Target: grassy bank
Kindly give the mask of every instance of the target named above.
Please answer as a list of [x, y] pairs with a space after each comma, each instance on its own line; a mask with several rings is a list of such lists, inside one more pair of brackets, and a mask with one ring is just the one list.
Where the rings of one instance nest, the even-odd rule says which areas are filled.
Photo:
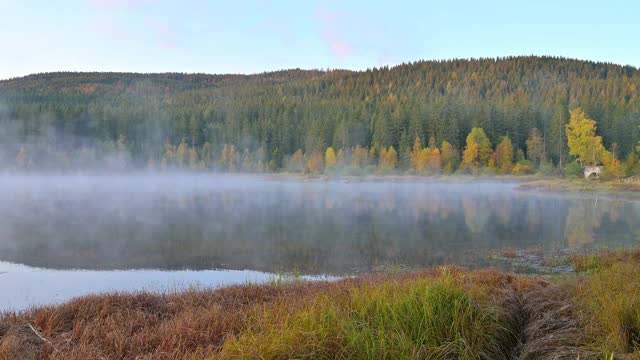
[[355, 176], [320, 176], [288, 174], [268, 175], [264, 178], [275, 180], [326, 181], [351, 182], [386, 182], [429, 183], [463, 183], [474, 184], [480, 182], [511, 183], [519, 183], [518, 190], [531, 190], [555, 193], [571, 192], [598, 193], [619, 197], [640, 199], [640, 178], [631, 178], [616, 180], [594, 179], [587, 180], [580, 178], [553, 177], [537, 175], [523, 175], [519, 176], [509, 175], [476, 175], [425, 176], [407, 175], [377, 175]]
[[518, 189], [525, 190], [533, 190], [553, 192], [583, 192], [600, 193], [618, 196], [640, 198], [640, 179], [633, 178], [622, 180], [592, 180], [576, 179], [554, 178], [556, 179], [533, 180], [520, 185]]
[[91, 359], [95, 358], [146, 359], [256, 358], [271, 359], [382, 359], [423, 358], [430, 359], [577, 359], [640, 358], [640, 251], [620, 253], [611, 252], [593, 256], [575, 256], [570, 259], [579, 273], [550, 279], [522, 276], [490, 270], [471, 271], [450, 267], [408, 273], [372, 275], [332, 282], [309, 283], [303, 282], [235, 286], [209, 291], [192, 291], [174, 294], [117, 294], [83, 297], [58, 306], [43, 307], [21, 313], [0, 315], [0, 359]]

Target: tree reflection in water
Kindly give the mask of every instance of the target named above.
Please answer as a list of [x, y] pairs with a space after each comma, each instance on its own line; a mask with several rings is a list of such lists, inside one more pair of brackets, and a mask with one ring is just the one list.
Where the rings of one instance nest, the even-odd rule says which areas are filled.
[[485, 265], [482, 254], [493, 250], [538, 247], [552, 249], [631, 245], [640, 242], [639, 203], [588, 197], [563, 197], [515, 191], [515, 184], [481, 183], [362, 183], [271, 181], [252, 178], [196, 177], [138, 177], [55, 178], [5, 182], [0, 194], [0, 260], [50, 268], [119, 269], [144, 268], [175, 269], [180, 268], [203, 269], [219, 268], [260, 270], [273, 272], [294, 270], [306, 273], [336, 273], [368, 270], [383, 265], [429, 266], [450, 262], [468, 266]]

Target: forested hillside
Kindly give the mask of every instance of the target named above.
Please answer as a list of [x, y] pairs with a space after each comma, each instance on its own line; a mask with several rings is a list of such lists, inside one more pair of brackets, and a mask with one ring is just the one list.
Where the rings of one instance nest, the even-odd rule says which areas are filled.
[[[512, 57], [496, 59], [425, 61], [359, 72], [290, 70], [254, 75], [87, 73], [48, 73], [0, 81], [0, 160], [2, 168], [59, 169], [82, 169], [185, 168], [241, 171], [316, 170], [326, 162], [348, 161], [349, 165], [363, 167], [375, 162], [399, 171], [415, 167], [417, 145], [435, 151], [444, 163], [445, 153], [464, 162], [463, 153], [472, 128], [481, 128], [490, 142], [492, 151], [508, 137], [513, 158], [564, 165], [572, 160], [567, 147], [566, 129], [570, 110], [580, 107], [589, 119], [594, 119], [605, 148], [620, 158], [632, 155], [640, 139], [640, 71], [632, 67], [548, 57]], [[392, 150], [396, 159], [387, 158]], [[335, 154], [326, 151], [329, 146]]]

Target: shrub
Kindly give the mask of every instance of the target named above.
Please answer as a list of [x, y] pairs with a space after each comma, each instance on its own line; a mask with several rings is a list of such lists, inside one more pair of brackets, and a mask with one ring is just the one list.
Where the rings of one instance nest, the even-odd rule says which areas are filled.
[[565, 176], [568, 177], [574, 178], [581, 177], [583, 176], [583, 172], [582, 167], [577, 161], [575, 161], [568, 164], [567, 165], [565, 169]]
[[515, 175], [522, 175], [533, 174], [533, 169], [532, 171], [533, 165], [528, 161], [522, 161], [520, 162], [519, 162], [512, 168], [511, 173]]
[[630, 154], [626, 160], [624, 165], [626, 172], [626, 176], [633, 176], [640, 175], [640, 163], [637, 158], [635, 154]]
[[556, 173], [556, 169], [552, 163], [548, 161], [544, 161], [542, 162], [541, 162], [538, 168], [538, 171], [541, 175], [548, 176], [554, 175]]

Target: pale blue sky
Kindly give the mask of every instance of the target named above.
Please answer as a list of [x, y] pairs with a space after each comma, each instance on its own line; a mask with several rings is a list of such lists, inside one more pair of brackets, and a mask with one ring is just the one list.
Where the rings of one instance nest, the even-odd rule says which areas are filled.
[[326, 0], [291, 1], [263, 0], [208, 1], [124, 0], [0, 0], [0, 79], [46, 71], [97, 71], [251, 73], [289, 68], [319, 69], [334, 68], [363, 69], [423, 59], [439, 59], [520, 55], [554, 55], [640, 66], [640, 0], [535, 0], [528, 1], [506, 0], [465, 1], [443, 0], [406, 1]]

